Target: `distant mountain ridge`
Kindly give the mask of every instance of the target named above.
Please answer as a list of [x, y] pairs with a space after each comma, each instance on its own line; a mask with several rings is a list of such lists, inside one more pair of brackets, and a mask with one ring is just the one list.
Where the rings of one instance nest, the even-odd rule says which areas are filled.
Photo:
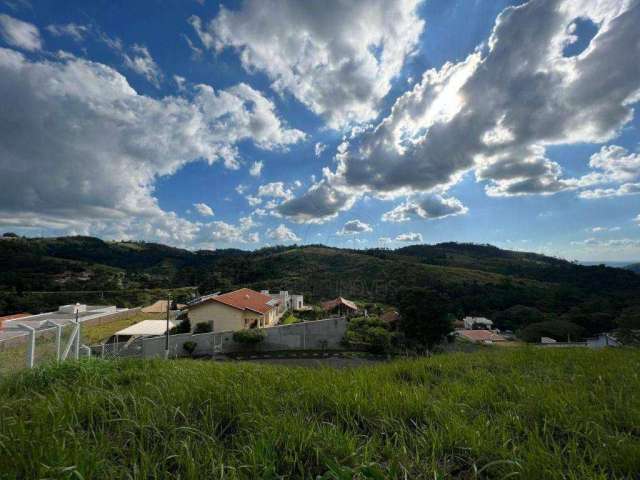
[[[384, 249], [354, 250], [315, 245], [270, 247], [252, 251], [234, 249], [191, 251], [154, 243], [127, 241], [105, 241], [91, 237], [76, 236], [53, 238], [3, 238], [0, 242], [0, 312], [31, 311], [53, 307], [63, 301], [108, 302], [137, 305], [159, 293], [143, 297], [134, 293], [139, 290], [196, 287], [202, 293], [241, 287], [281, 289], [304, 294], [307, 301], [321, 301], [340, 295], [364, 302], [377, 302], [393, 305], [398, 290], [405, 287], [420, 287], [438, 291], [450, 299], [452, 315], [497, 315], [513, 306], [533, 307], [547, 318], [578, 314], [591, 330], [606, 329], [620, 311], [640, 299], [640, 277], [629, 270], [599, 266], [586, 266], [534, 253], [503, 250], [490, 245], [464, 244], [450, 242], [431, 245], [412, 245], [394, 250]], [[32, 291], [77, 292], [67, 296], [63, 293], [37, 294]], [[93, 291], [108, 292], [98, 296]]]
[[624, 268], [638, 274], [640, 274], [640, 263], [635, 263], [625, 266]]

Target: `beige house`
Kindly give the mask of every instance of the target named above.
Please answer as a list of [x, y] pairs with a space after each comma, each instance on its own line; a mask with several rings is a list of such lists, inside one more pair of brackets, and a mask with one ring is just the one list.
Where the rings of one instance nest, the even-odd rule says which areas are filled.
[[279, 300], [247, 288], [243, 288], [226, 294], [205, 297], [201, 301], [189, 306], [188, 315], [192, 326], [205, 322], [212, 324], [214, 332], [233, 331], [249, 328], [255, 328], [275, 325], [278, 319], [277, 314]]

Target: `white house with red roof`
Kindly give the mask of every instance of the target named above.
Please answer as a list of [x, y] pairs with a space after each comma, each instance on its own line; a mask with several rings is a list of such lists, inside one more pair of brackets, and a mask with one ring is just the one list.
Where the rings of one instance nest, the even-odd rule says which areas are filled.
[[232, 331], [276, 325], [279, 300], [272, 297], [247, 288], [243, 288], [238, 290], [223, 294], [206, 296], [188, 306], [188, 314], [192, 326], [202, 323], [211, 323], [215, 332]]

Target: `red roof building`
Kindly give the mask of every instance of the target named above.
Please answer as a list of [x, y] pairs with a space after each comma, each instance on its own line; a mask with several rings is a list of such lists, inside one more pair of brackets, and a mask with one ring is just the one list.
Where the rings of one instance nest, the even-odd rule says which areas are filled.
[[458, 330], [457, 332], [460, 336], [469, 340], [475, 343], [489, 343], [506, 341], [506, 339], [500, 335], [489, 330]]
[[331, 312], [337, 312], [341, 315], [357, 312], [358, 308], [355, 303], [342, 297], [338, 297], [338, 298], [322, 303], [322, 307], [324, 311]]
[[245, 328], [262, 327], [277, 324], [277, 307], [280, 301], [272, 297], [247, 288], [243, 288], [238, 290], [218, 295], [212, 295], [204, 297], [199, 301], [189, 305], [189, 317], [192, 324], [204, 322], [212, 323], [214, 331], [233, 331]]

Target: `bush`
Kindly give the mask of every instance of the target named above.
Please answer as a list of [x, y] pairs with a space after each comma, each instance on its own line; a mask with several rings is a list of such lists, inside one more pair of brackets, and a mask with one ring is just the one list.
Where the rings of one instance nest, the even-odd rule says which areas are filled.
[[288, 312], [282, 318], [280, 322], [281, 324], [286, 325], [301, 322], [302, 321], [293, 314], [294, 313]]
[[171, 335], [177, 334], [190, 333], [191, 329], [191, 326], [190, 321], [187, 317], [182, 320], [179, 324], [171, 329], [170, 332]]
[[391, 350], [392, 340], [392, 335], [385, 323], [374, 316], [370, 317], [360, 317], [352, 318], [349, 323], [342, 343], [347, 347], [365, 350], [374, 353], [383, 353]]
[[233, 341], [237, 343], [246, 345], [251, 346], [256, 345], [264, 340], [265, 335], [261, 330], [253, 329], [246, 330], [240, 330], [233, 333]]
[[183, 348], [191, 357], [197, 346], [197, 343], [192, 341], [188, 341], [183, 344]]
[[207, 333], [212, 331], [213, 329], [212, 324], [209, 322], [201, 322], [196, 324], [195, 328], [193, 333], [196, 334]]

